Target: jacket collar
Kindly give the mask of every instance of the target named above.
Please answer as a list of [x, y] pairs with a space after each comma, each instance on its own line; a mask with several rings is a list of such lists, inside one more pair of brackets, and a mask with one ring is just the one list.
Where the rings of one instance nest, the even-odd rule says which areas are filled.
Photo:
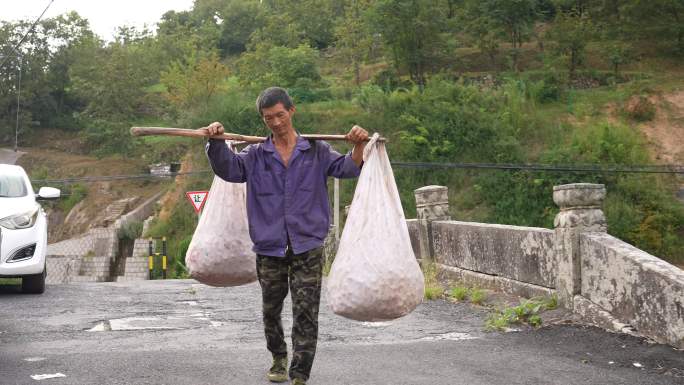
[[[308, 139], [303, 138], [297, 131], [297, 142], [295, 146], [295, 150], [304, 151], [308, 150], [311, 146]], [[275, 152], [275, 146], [273, 142], [273, 138], [270, 134], [263, 143], [262, 146], [263, 150], [269, 152]]]

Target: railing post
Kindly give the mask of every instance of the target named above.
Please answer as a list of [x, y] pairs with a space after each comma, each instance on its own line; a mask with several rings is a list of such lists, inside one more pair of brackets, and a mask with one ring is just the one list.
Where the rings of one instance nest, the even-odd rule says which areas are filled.
[[448, 188], [444, 186], [437, 186], [433, 185], [419, 188], [414, 191], [416, 206], [419, 232], [420, 254], [418, 258], [425, 262], [432, 261], [433, 259], [432, 237], [431, 230], [431, 223], [436, 220], [450, 220], [448, 197]]
[[555, 232], [554, 243], [555, 254], [558, 265], [558, 274], [556, 280], [556, 286], [559, 303], [566, 308], [573, 308], [573, 297], [581, 292], [581, 257], [579, 239], [579, 235], [584, 232], [606, 232], [607, 228], [605, 216], [601, 208], [606, 195], [605, 185], [600, 184], [578, 183], [554, 186], [553, 197], [554, 202], [560, 207], [560, 211], [555, 218], [554, 223]]
[[162, 240], [162, 279], [166, 279], [167, 277], [167, 241], [166, 237], [163, 237]]
[[153, 241], [151, 238], [148, 242], [148, 252], [149, 250], [148, 257], [148, 279], [150, 280], [154, 279], [153, 278], [154, 256], [153, 255], [154, 250], [153, 249]]

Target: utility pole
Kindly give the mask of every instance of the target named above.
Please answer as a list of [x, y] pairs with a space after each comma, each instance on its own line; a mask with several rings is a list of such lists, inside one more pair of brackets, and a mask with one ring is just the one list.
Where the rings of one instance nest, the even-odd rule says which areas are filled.
[[14, 152], [17, 152], [18, 148], [18, 131], [19, 127], [20, 107], [21, 82], [22, 72], [22, 60], [21, 56], [17, 53], [17, 57], [18, 63], [17, 67], [18, 77], [17, 100], [16, 122], [15, 131]]

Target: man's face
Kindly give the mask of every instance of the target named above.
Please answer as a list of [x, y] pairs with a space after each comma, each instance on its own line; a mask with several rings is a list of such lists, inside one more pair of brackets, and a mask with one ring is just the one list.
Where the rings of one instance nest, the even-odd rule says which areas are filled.
[[295, 111], [295, 106], [291, 107], [289, 110], [284, 107], [282, 103], [279, 103], [274, 106], [262, 109], [262, 118], [264, 122], [273, 133], [276, 136], [280, 136], [294, 130], [292, 126], [292, 121], [291, 119]]

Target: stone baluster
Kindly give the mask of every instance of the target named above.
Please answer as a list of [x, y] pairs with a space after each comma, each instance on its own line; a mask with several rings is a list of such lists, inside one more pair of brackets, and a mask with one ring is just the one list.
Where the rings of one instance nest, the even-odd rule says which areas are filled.
[[556, 258], [558, 265], [558, 273], [556, 281], [556, 287], [560, 304], [567, 308], [573, 308], [573, 299], [576, 294], [580, 294], [581, 288], [581, 258], [579, 240], [579, 234], [586, 232], [606, 232], [607, 228], [605, 216], [601, 208], [606, 195], [605, 185], [600, 184], [578, 183], [554, 186], [553, 197], [554, 202], [561, 208], [554, 221], [555, 235], [554, 245]]
[[417, 257], [424, 261], [429, 261], [433, 260], [433, 255], [431, 229], [431, 222], [438, 220], [450, 220], [448, 197], [448, 188], [444, 186], [436, 186], [432, 185], [419, 188], [414, 191], [417, 212], [420, 246], [420, 255]]

